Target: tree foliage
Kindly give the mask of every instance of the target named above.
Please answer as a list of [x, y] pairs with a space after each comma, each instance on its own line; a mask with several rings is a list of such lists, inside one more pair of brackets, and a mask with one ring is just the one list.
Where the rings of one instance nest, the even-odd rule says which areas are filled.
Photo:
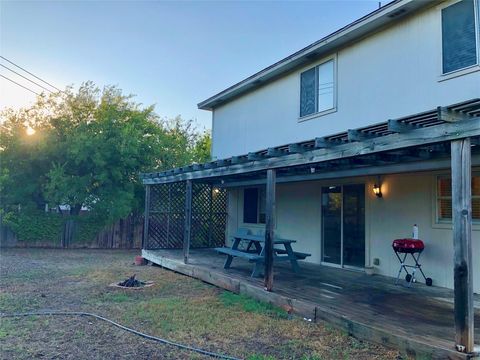
[[[0, 185], [2, 209], [7, 210], [19, 207], [37, 209], [43, 209], [47, 203], [51, 206], [70, 205], [71, 214], [76, 215], [84, 205], [97, 215], [112, 221], [125, 216], [134, 210], [140, 208], [143, 201], [143, 192], [138, 173], [148, 171], [159, 171], [195, 162], [205, 162], [209, 159], [210, 134], [197, 132], [192, 121], [185, 121], [178, 117], [171, 120], [160, 118], [154, 111], [153, 107], [142, 107], [115, 87], [107, 87], [101, 90], [92, 83], [87, 81], [75, 92], [72, 87], [48, 97], [40, 96], [32, 107], [16, 111], [8, 110], [2, 113], [3, 122], [0, 134]], [[33, 135], [27, 135], [25, 130], [30, 127], [36, 131]]]

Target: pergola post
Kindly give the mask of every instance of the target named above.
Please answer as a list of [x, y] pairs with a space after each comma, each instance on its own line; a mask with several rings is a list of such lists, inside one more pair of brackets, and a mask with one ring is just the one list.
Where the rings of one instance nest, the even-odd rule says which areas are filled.
[[209, 192], [209, 197], [208, 202], [209, 200], [208, 207], [208, 246], [210, 247], [212, 246], [212, 242], [213, 212], [213, 192], [214, 188], [212, 184], [209, 184], [209, 188], [208, 186]]
[[470, 138], [451, 141], [452, 198], [453, 243], [454, 245], [454, 303], [455, 335], [456, 346], [457, 350], [468, 353], [473, 352], [474, 348], [474, 320], [472, 258], [471, 228], [472, 224], [471, 191], [471, 143]]
[[273, 258], [275, 215], [276, 171], [275, 169], [267, 169], [266, 194], [266, 216], [265, 239], [265, 279], [264, 277], [265, 289], [268, 291], [272, 291], [273, 283]]
[[166, 184], [167, 188], [168, 195], [167, 198], [168, 207], [167, 208], [167, 222], [166, 237], [166, 241], [167, 247], [169, 246], [170, 242], [170, 229], [171, 215], [172, 209], [171, 211], [172, 205], [171, 207], [172, 198], [171, 194], [172, 190], [171, 191], [172, 185], [173, 184]]
[[191, 236], [191, 229], [192, 207], [192, 180], [186, 180], [185, 204], [185, 213], [184, 232], [183, 247], [184, 259], [184, 263], [187, 264], [188, 262], [190, 246]]
[[144, 221], [144, 226], [142, 240], [142, 249], [146, 249], [148, 245], [148, 237], [149, 225], [150, 205], [150, 191], [151, 185], [145, 185], [145, 200]]

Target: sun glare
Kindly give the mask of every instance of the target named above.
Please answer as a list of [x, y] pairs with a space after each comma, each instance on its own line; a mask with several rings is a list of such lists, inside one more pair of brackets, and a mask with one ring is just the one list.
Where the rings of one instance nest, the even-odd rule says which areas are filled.
[[30, 136], [34, 134], [35, 134], [36, 131], [34, 131], [36, 130], [30, 127], [27, 127], [26, 132], [27, 135]]

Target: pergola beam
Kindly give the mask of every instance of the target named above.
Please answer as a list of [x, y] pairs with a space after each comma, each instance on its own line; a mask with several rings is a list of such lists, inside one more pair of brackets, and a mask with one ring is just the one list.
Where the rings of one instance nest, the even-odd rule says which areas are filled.
[[452, 110], [446, 107], [442, 107], [440, 105], [437, 109], [437, 114], [438, 120], [444, 121], [447, 122], [454, 122], [465, 121], [473, 119], [473, 117], [467, 114], [457, 111]]
[[246, 156], [233, 156], [231, 159], [231, 164], [239, 164], [247, 162], [248, 160]]
[[247, 158], [249, 161], [253, 161], [265, 159], [264, 158], [263, 156], [259, 154], [254, 152], [250, 152], [249, 154], [248, 152]]
[[299, 153], [301, 154], [306, 152], [307, 150], [305, 147], [299, 144], [290, 144], [288, 147], [288, 152], [291, 153]]
[[372, 134], [360, 131], [360, 130], [349, 129], [347, 133], [348, 133], [348, 141], [353, 142], [363, 141], [375, 138], [379, 136]]
[[411, 131], [419, 128], [419, 127], [409, 123], [406, 123], [402, 121], [389, 119], [387, 123], [388, 130], [392, 132], [401, 133]]
[[218, 167], [226, 166], [227, 165], [231, 162], [230, 159], [219, 159], [221, 160], [217, 160], [215, 164]]
[[315, 138], [315, 148], [319, 149], [324, 148], [328, 148], [339, 144], [342, 142], [333, 141], [323, 137], [319, 137]]
[[[375, 176], [383, 174], [396, 173], [406, 173], [424, 171], [429, 171], [441, 169], [450, 169], [451, 163], [450, 158], [444, 159], [435, 159], [424, 161], [414, 161], [372, 166], [365, 166], [353, 168], [325, 171], [316, 165], [314, 166], [316, 170], [315, 173], [311, 173], [307, 168], [303, 174], [284, 174], [280, 175], [278, 170], [276, 180], [277, 184], [305, 181], [323, 180], [327, 180], [350, 177], [365, 176]], [[218, 184], [219, 187], [229, 187], [248, 186], [265, 184], [265, 178], [256, 178], [252, 179], [238, 179], [226, 181], [222, 184]], [[480, 157], [472, 157], [472, 166], [480, 166]]]
[[270, 157], [276, 157], [284, 155], [285, 153], [278, 149], [274, 148], [268, 148], [267, 151], [267, 156]]
[[188, 179], [196, 179], [235, 175], [243, 173], [266, 170], [270, 168], [280, 168], [301, 165], [306, 165], [350, 157], [370, 154], [448, 141], [469, 137], [480, 136], [480, 118], [476, 117], [471, 120], [452, 123], [446, 123], [403, 133], [397, 133], [357, 142], [345, 143], [329, 148], [314, 149], [300, 154], [290, 154], [275, 158], [263, 158], [257, 156], [258, 161], [241, 164], [233, 164], [228, 166], [205, 170], [186, 173], [154, 179], [148, 178], [143, 179], [145, 184], [163, 183], [181, 181]]

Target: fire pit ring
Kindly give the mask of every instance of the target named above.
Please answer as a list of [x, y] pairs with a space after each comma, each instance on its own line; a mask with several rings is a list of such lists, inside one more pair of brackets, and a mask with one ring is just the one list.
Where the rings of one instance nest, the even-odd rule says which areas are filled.
[[154, 282], [150, 281], [142, 281], [135, 279], [136, 275], [134, 273], [134, 275], [128, 278], [123, 281], [117, 283], [113, 283], [108, 286], [113, 287], [124, 289], [131, 290], [140, 290], [154, 285]]

